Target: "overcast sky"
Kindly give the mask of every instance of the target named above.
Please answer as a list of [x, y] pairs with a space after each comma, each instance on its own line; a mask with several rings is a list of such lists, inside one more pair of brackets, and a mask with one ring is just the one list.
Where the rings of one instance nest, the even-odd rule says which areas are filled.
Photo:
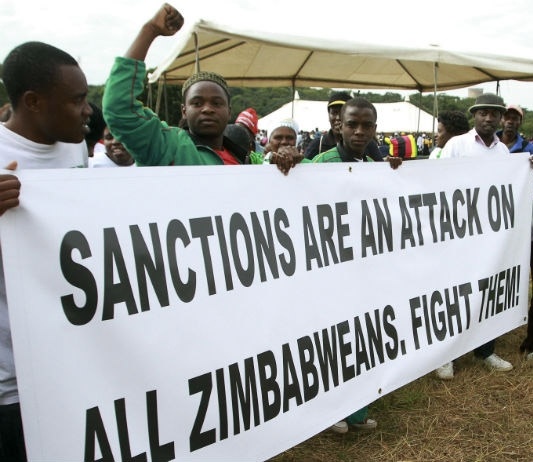
[[[64, 49], [78, 60], [87, 77], [89, 84], [97, 85], [104, 84], [115, 56], [123, 54], [143, 23], [154, 14], [163, 2], [159, 0], [91, 0], [87, 2], [65, 2], [61, 0], [0, 0], [0, 60], [3, 61], [8, 52], [20, 43], [31, 40], [43, 41]], [[397, 8], [409, 8], [415, 21], [411, 29], [416, 31], [417, 22], [429, 22], [437, 37], [450, 38], [454, 36], [454, 18], [469, 18], [473, 28], [492, 28], [502, 41], [522, 39], [523, 34], [525, 45], [530, 46], [531, 38], [530, 28], [524, 25], [533, 23], [533, 13], [528, 0], [493, 0], [489, 2], [478, 0], [449, 0], [445, 3], [426, 0], [373, 0], [372, 5], [379, 3], [391, 8], [380, 8], [384, 16], [367, 18], [376, 23], [376, 36], [389, 33]], [[191, 0], [183, 1], [170, 2], [184, 13], [186, 21], [191, 8], [216, 8], [238, 22], [235, 6], [245, 4], [248, 0]], [[507, 103], [516, 103], [533, 110], [533, 83], [502, 81], [500, 85], [502, 95]], [[146, 60], [148, 67], [154, 67], [165, 58], [173, 47], [174, 38], [159, 37], [152, 46]], [[293, 0], [290, 5], [301, 4], [301, 9], [289, 20], [306, 21], [306, 15], [323, 15], [324, 11], [307, 1]], [[270, 13], [279, 5], [286, 5], [277, 9], [281, 20], [287, 20], [286, 11], [287, 0], [270, 0], [266, 3], [252, 1], [256, 8], [264, 8]], [[334, 14], [354, 14], [354, 28], [358, 23], [357, 17], [365, 17], [365, 4], [353, 1], [345, 2], [352, 11], [346, 13], [336, 5]], [[502, 22], [485, 14], [488, 7], [500, 12], [506, 23], [519, 26], [514, 29], [504, 27]], [[477, 86], [493, 93], [496, 89], [496, 82]], [[461, 89], [449, 93], [466, 98], [468, 89]], [[257, 21], [261, 21], [262, 15], [257, 15]], [[212, 1], [217, 6], [209, 6]]]

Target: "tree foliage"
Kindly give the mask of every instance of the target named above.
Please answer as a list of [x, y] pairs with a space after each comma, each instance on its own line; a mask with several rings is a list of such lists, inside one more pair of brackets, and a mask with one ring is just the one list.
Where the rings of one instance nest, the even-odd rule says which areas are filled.
[[[243, 88], [231, 87], [230, 91], [232, 100], [231, 120], [234, 120], [241, 111], [249, 107], [253, 107], [261, 118], [294, 99], [292, 89], [287, 87]], [[178, 125], [181, 118], [181, 86], [153, 84], [150, 87], [146, 81], [145, 89], [140, 99], [147, 106], [153, 109], [158, 108], [157, 114], [171, 125]], [[468, 114], [469, 119], [472, 119], [467, 109], [474, 104], [474, 98], [462, 98], [438, 92], [436, 105], [439, 112], [445, 110], [457, 110]], [[401, 101], [405, 98], [400, 93], [390, 92], [380, 93], [353, 91], [353, 95], [364, 97], [374, 103], [397, 102]], [[301, 100], [326, 101], [332, 90], [323, 88], [295, 88]], [[416, 92], [409, 95], [409, 101], [416, 106], [432, 114], [434, 111], [435, 99], [433, 94], [421, 94]], [[88, 100], [101, 108], [104, 86], [93, 86], [89, 85]], [[533, 137], [533, 113], [526, 110], [521, 128], [522, 133], [528, 138]], [[0, 106], [9, 101], [3, 84], [0, 84]], [[0, 63], [0, 76], [2, 73], [2, 67]], [[158, 95], [160, 90], [162, 95]]]

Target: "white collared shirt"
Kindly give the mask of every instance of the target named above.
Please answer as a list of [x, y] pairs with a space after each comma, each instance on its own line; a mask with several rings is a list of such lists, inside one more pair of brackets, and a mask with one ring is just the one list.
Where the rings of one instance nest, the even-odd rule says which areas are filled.
[[467, 133], [453, 137], [447, 142], [441, 153], [440, 158], [449, 158], [469, 156], [477, 156], [491, 154], [509, 154], [509, 151], [506, 145], [500, 141], [498, 137], [494, 133], [494, 138], [490, 146], [488, 147], [478, 134], [474, 128]]

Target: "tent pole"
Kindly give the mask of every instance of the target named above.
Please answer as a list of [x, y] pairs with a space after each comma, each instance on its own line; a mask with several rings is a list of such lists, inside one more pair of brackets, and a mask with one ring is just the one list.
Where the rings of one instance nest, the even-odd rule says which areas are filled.
[[438, 62], [434, 62], [434, 94], [433, 115], [433, 122], [432, 126], [433, 136], [433, 141], [435, 137], [435, 124], [436, 118], [438, 115], [438, 101], [437, 97], [438, 75], [438, 66], [439, 68]]
[[421, 108], [422, 103], [421, 99], [422, 97], [422, 93], [423, 92], [419, 91], [419, 103], [418, 105], [419, 109], [418, 113], [417, 132], [417, 136], [420, 132], [420, 126], [421, 112], [422, 106]]
[[295, 82], [296, 81], [292, 80], [291, 88], [292, 96], [291, 116], [292, 119], [294, 119], [295, 100], [296, 91], [295, 86]]
[[195, 73], [201, 72], [200, 71], [200, 64], [199, 49], [198, 36], [196, 32], [193, 32], [194, 43], [195, 51]]

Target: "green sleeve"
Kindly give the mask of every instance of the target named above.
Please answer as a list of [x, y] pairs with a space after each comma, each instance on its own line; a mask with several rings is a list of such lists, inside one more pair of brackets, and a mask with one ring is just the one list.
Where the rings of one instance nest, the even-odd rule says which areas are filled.
[[187, 132], [177, 127], [171, 127], [137, 99], [144, 89], [145, 67], [146, 63], [128, 58], [120, 57], [115, 60], [105, 88], [103, 100], [103, 110], [104, 118], [110, 130], [124, 145], [139, 165], [196, 165], [212, 163], [199, 154]]

